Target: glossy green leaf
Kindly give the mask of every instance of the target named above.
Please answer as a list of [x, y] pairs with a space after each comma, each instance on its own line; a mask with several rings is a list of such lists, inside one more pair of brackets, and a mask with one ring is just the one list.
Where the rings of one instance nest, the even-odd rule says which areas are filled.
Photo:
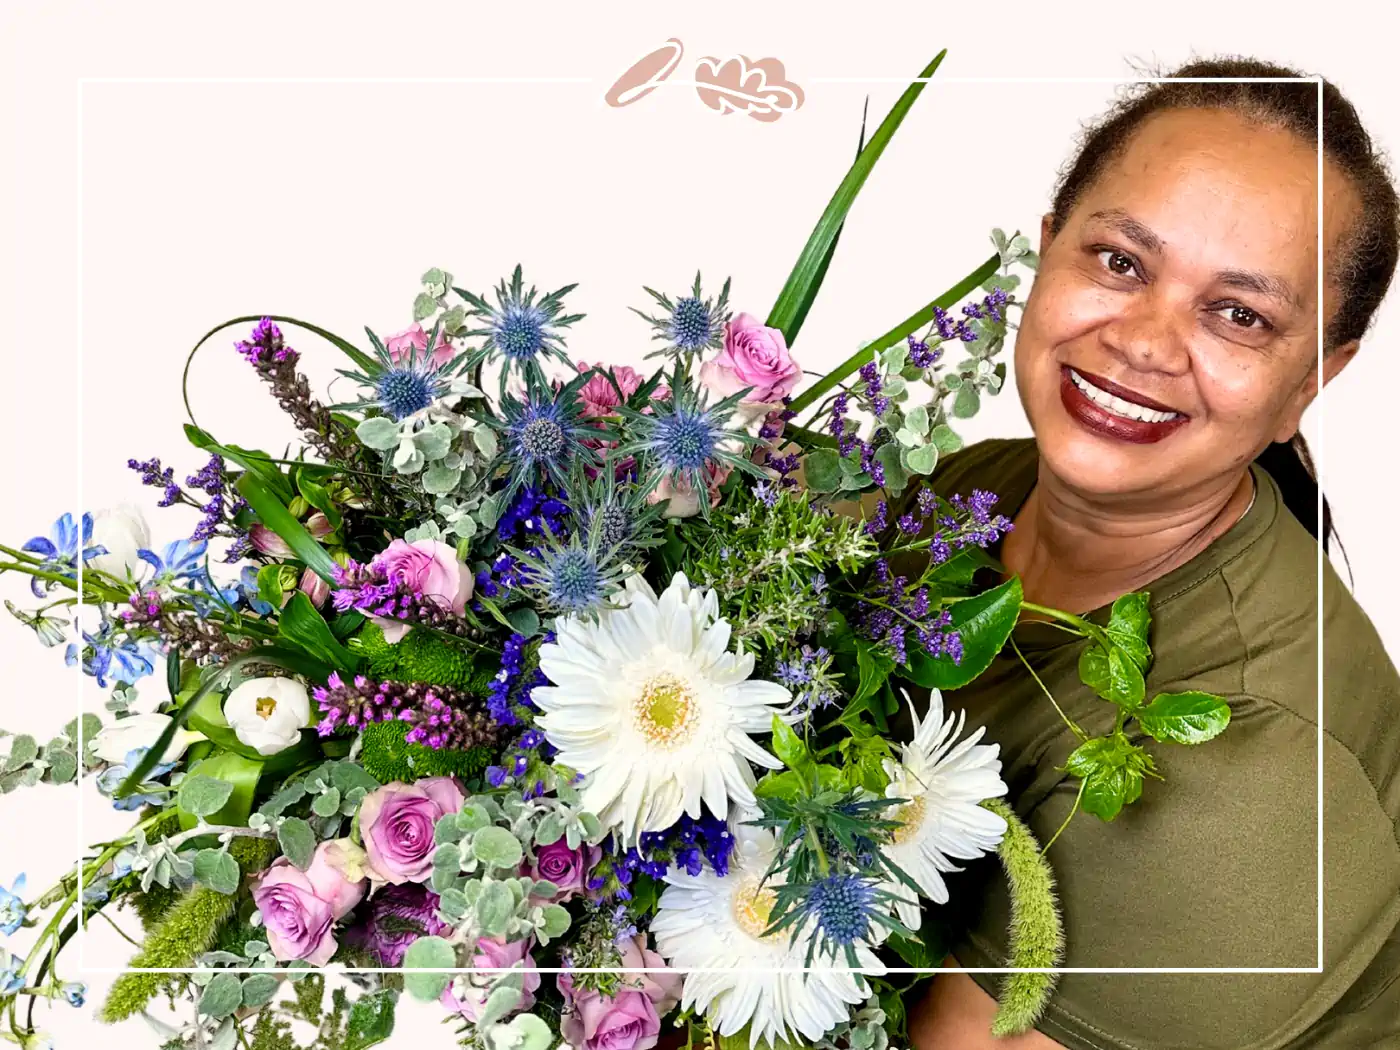
[[314, 658], [342, 672], [353, 672], [359, 664], [359, 657], [337, 639], [324, 619], [304, 592], [296, 590], [282, 611], [278, 623], [278, 634], [288, 644], [301, 649]]
[[814, 763], [807, 746], [791, 727], [776, 714], [772, 718], [772, 751], [789, 769], [809, 776]]
[[1224, 697], [1199, 691], [1189, 691], [1181, 693], [1159, 694], [1145, 707], [1134, 713], [1142, 729], [1156, 740], [1190, 745], [1202, 743], [1215, 737], [1227, 727], [1230, 719], [1230, 708]]
[[260, 450], [243, 448], [236, 445], [225, 445], [218, 442], [204, 430], [192, 424], [185, 424], [184, 430], [188, 440], [197, 448], [220, 456], [238, 465], [248, 472], [255, 475], [282, 500], [290, 500], [294, 494], [289, 480], [269, 454]]
[[310, 477], [308, 472], [298, 470], [296, 477], [296, 483], [299, 494], [313, 507], [323, 513], [332, 529], [339, 529], [343, 521], [342, 514], [332, 498], [328, 489]]
[[259, 520], [287, 543], [299, 559], [328, 583], [334, 583], [335, 563], [322, 545], [312, 537], [275, 494], [258, 478], [251, 474], [245, 474], [234, 484], [257, 515]]
[[1124, 806], [1137, 800], [1141, 795], [1144, 775], [1155, 775], [1155, 767], [1150, 756], [1140, 747], [1131, 743], [1121, 734], [1089, 739], [1073, 752], [1066, 763], [1066, 771], [1085, 780], [1080, 807], [1108, 822], [1114, 820]]
[[950, 606], [951, 622], [949, 629], [959, 632], [963, 650], [961, 662], [955, 664], [949, 656], [932, 657], [915, 643], [909, 646], [909, 667], [900, 670], [901, 675], [926, 688], [953, 689], [966, 685], [986, 670], [1004, 646], [1017, 622], [1023, 597], [1019, 576], [1013, 578], [981, 594], [955, 602]]

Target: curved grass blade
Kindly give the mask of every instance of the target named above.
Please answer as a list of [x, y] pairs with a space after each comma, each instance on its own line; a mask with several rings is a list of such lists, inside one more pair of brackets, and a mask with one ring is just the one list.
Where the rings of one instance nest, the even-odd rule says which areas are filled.
[[234, 484], [262, 522], [288, 544], [299, 559], [328, 583], [334, 584], [336, 564], [322, 545], [314, 539], [273, 492], [253, 473], [243, 473]]
[[818, 222], [785, 284], [766, 322], [767, 326], [782, 330], [789, 346], [793, 344], [800, 318], [805, 315], [815, 297], [833, 245], [848, 212], [871, 171], [911, 107], [926, 85], [923, 81], [937, 70], [946, 54], [946, 48], [938, 54], [920, 74], [920, 79], [909, 85], [871, 138], [869, 144], [863, 147]]

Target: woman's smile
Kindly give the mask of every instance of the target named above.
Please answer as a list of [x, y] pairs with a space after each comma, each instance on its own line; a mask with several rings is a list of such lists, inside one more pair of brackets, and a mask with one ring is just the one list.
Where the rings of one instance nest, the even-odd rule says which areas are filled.
[[1163, 439], [1189, 422], [1189, 416], [1141, 394], [1096, 375], [1062, 365], [1060, 389], [1061, 400], [1070, 416], [1087, 429], [1107, 437], [1138, 444], [1154, 443]]

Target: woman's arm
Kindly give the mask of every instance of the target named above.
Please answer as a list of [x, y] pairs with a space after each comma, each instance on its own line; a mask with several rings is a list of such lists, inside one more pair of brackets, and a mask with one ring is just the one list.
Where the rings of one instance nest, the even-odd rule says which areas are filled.
[[[912, 1050], [1065, 1050], [1064, 1046], [1035, 1030], [1017, 1036], [993, 1037], [991, 1029], [997, 1006], [996, 1001], [965, 973], [955, 972], [935, 976], [922, 1000], [910, 1006], [909, 1033]], [[957, 961], [950, 955], [943, 964], [947, 967], [958, 967]]]

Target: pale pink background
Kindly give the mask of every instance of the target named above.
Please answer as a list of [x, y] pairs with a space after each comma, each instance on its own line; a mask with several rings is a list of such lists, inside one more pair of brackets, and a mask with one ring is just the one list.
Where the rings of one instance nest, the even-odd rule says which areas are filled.
[[[701, 268], [710, 290], [733, 276], [733, 307], [763, 316], [854, 152], [862, 103], [869, 91], [873, 129], [903, 85], [822, 82], [821, 77], [911, 77], [944, 45], [951, 51], [939, 76], [1133, 77], [1129, 58], [1174, 64], [1194, 53], [1242, 51], [1328, 73], [1349, 93], [1384, 146], [1400, 148], [1389, 34], [1365, 31], [1361, 3], [1273, 4], [1261, 15], [1212, 3], [1175, 3], [1166, 8], [1002, 4], [984, 14], [969, 6], [869, 4], [824, 10], [813, 4], [600, 5], [360, 4], [10, 4], [0, 7], [0, 65], [7, 80], [0, 136], [9, 146], [0, 281], [7, 322], [0, 537], [20, 543], [67, 508], [135, 500], [145, 507], [161, 542], [189, 532], [190, 517], [156, 509], [124, 461], [159, 454], [183, 476], [203, 463], [181, 436], [180, 370], [188, 348], [212, 324], [244, 312], [290, 312], [357, 340], [365, 323], [385, 333], [406, 326], [419, 273], [436, 264], [483, 292], [519, 260], [541, 291], [580, 281], [568, 305], [587, 314], [570, 343], [580, 359], [636, 362], [649, 347], [645, 325], [625, 308], [649, 305], [639, 286], [681, 291]], [[1033, 231], [1078, 124], [1099, 112], [1113, 90], [1105, 84], [972, 85], [932, 83], [875, 172], [853, 212], [822, 296], [794, 349], [804, 366], [820, 372], [952, 283], [987, 255], [990, 226]], [[1395, 497], [1376, 472], [1390, 457], [1378, 443], [1400, 375], [1400, 309], [1392, 300], [1359, 360], [1328, 394], [1325, 475], [1364, 603], [1393, 651], [1400, 652], [1400, 616], [1385, 601], [1395, 578], [1386, 550]], [[605, 108], [601, 95], [628, 64], [672, 35], [688, 46], [678, 78], [702, 55], [777, 55], [806, 92], [806, 106], [772, 125], [704, 110], [690, 88], [663, 88], [625, 110]], [[79, 846], [127, 825], [87, 786], [80, 835], [77, 791], [40, 788], [0, 797], [0, 881], [27, 869], [31, 887], [45, 886], [73, 861]], [[47, 738], [83, 704], [100, 711], [103, 694], [7, 620], [0, 628], [6, 686], [0, 696], [0, 726]], [[198, 421], [225, 441], [277, 448], [294, 433], [235, 353], [220, 334], [194, 363], [191, 398]], [[586, 77], [590, 84], [86, 84], [79, 131], [78, 77], [457, 77]], [[96, 1034], [125, 1046], [155, 1045], [140, 1021], [102, 1030], [92, 1018], [111, 976], [87, 974], [94, 1007], [39, 1012], [62, 1047]], [[965, 430], [968, 438], [1028, 432], [1010, 389]], [[404, 1008], [392, 1046], [420, 1037], [447, 1040], [436, 1009]], [[88, 932], [87, 965], [122, 966], [129, 948], [100, 923]], [[293, 332], [313, 379], [328, 381], [340, 355]], [[27, 595], [15, 581], [2, 591], [20, 604]]]

